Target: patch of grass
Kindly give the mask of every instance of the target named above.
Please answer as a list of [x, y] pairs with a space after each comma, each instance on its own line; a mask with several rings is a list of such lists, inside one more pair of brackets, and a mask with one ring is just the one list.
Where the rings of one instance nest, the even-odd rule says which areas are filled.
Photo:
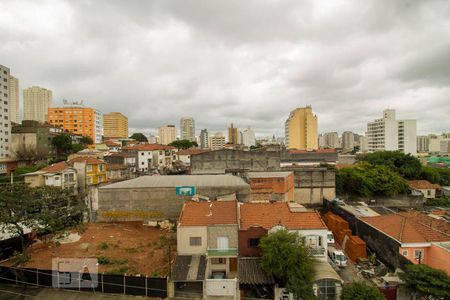
[[102, 242], [98, 247], [99, 249], [104, 250], [108, 249], [109, 247], [109, 246], [106, 242]]
[[154, 271], [153, 273], [152, 271], [151, 277], [155, 278], [159, 276], [158, 273], [159, 272]]
[[108, 258], [103, 256], [99, 256], [97, 260], [100, 265], [105, 265], [112, 264], [112, 261]]
[[125, 274], [128, 270], [128, 267], [124, 266], [122, 267], [121, 267], [117, 269], [113, 269], [105, 272], [105, 274], [110, 275], [121, 275]]

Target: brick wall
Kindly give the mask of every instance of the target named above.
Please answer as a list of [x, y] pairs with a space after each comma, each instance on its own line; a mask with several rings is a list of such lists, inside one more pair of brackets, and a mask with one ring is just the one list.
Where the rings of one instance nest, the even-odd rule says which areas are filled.
[[259, 247], [250, 247], [249, 244], [249, 239], [254, 238], [262, 238], [262, 237], [267, 235], [267, 230], [261, 227], [252, 227], [247, 230], [240, 230], [238, 234], [239, 236], [239, 255], [248, 257], [251, 256], [259, 256], [261, 255], [261, 251]]

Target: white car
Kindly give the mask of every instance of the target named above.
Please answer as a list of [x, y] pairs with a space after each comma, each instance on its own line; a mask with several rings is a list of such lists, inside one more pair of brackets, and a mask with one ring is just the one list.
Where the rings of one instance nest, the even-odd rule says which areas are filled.
[[333, 244], [335, 243], [334, 236], [332, 232], [333, 231], [328, 231], [327, 234], [327, 243], [329, 244]]

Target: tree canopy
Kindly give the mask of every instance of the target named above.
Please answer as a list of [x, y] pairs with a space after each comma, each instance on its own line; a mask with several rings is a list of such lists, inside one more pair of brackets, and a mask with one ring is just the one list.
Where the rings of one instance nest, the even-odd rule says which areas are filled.
[[34, 188], [22, 183], [12, 185], [4, 184], [0, 185], [0, 220], [2, 220], [2, 231], [11, 233], [21, 238], [23, 252], [26, 257], [26, 250], [25, 227], [36, 233], [41, 233], [54, 232], [77, 223], [81, 220], [85, 207], [81, 197], [66, 189], [45, 186]]
[[140, 142], [148, 142], [148, 140], [146, 136], [144, 134], [140, 133], [134, 133], [129, 137], [132, 139], [136, 140]]
[[58, 156], [61, 155], [66, 155], [70, 153], [72, 149], [72, 140], [69, 134], [62, 134], [55, 136], [52, 140], [52, 144], [54, 147], [56, 151]]
[[409, 154], [405, 154], [399, 151], [378, 151], [380, 152], [368, 153], [361, 157], [361, 160], [369, 163], [373, 165], [383, 165], [388, 167], [395, 171], [407, 179], [416, 179], [420, 175], [422, 170], [422, 166], [419, 160]]
[[368, 163], [361, 163], [354, 167], [337, 170], [336, 177], [336, 186], [338, 194], [351, 194], [365, 197], [376, 196], [394, 196], [394, 195], [406, 192], [408, 188], [407, 182], [397, 173], [388, 167], [383, 165], [372, 165]]
[[444, 271], [435, 269], [423, 264], [413, 265], [415, 264], [411, 264], [406, 267], [405, 272], [400, 275], [402, 280], [403, 280], [410, 291], [417, 294], [421, 298], [423, 297], [427, 299], [450, 299], [450, 276]]
[[290, 233], [285, 230], [280, 230], [262, 238], [259, 244], [262, 252], [262, 258], [261, 267], [270, 275], [274, 277], [279, 284], [286, 287], [288, 291], [293, 293], [297, 298], [310, 299], [314, 299], [312, 288], [313, 261], [309, 255], [307, 248], [304, 245], [303, 240], [297, 233]]
[[353, 282], [343, 288], [342, 295], [342, 300], [364, 300], [368, 299], [375, 300], [384, 300], [385, 298], [383, 294], [375, 287], [367, 284], [363, 282]]
[[176, 149], [186, 149], [194, 147], [198, 147], [198, 146], [197, 142], [193, 141], [185, 140], [186, 139], [182, 140], [178, 140], [174, 141], [168, 145], [178, 148]]

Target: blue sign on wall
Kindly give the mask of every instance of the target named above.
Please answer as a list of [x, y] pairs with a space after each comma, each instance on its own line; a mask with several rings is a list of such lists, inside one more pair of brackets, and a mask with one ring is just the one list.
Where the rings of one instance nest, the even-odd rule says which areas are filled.
[[196, 194], [196, 191], [194, 186], [180, 186], [176, 187], [176, 195], [183, 196], [192, 196]]

